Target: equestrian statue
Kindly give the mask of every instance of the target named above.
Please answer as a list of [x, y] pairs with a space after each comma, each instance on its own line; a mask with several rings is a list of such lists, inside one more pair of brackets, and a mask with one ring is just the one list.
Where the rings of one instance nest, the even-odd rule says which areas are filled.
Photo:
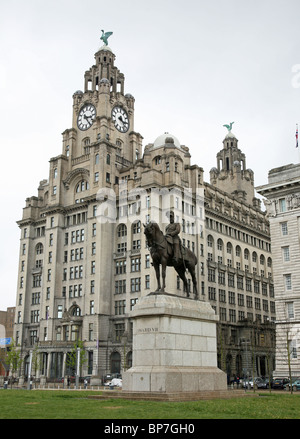
[[[144, 225], [144, 231], [152, 259], [152, 264], [155, 268], [157, 283], [157, 288], [156, 292], [164, 292], [165, 288], [166, 266], [173, 266], [176, 271], [183, 282], [185, 292], [188, 298], [190, 295], [187, 279], [185, 273], [187, 269], [191, 275], [193, 283], [195, 299], [198, 299], [197, 280], [196, 278], [195, 267], [197, 263], [197, 258], [191, 250], [182, 245], [179, 235], [181, 229], [179, 223], [174, 222], [174, 214], [172, 210], [168, 214], [170, 222], [166, 228], [166, 234], [164, 235], [156, 222], [152, 221], [146, 225]], [[162, 286], [160, 280], [160, 264], [162, 267]]]

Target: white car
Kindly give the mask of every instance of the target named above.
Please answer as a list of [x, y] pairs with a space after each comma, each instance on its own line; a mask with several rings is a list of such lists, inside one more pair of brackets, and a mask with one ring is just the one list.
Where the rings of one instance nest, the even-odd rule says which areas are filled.
[[104, 386], [109, 386], [122, 387], [122, 379], [117, 378], [113, 378], [112, 380], [105, 383]]

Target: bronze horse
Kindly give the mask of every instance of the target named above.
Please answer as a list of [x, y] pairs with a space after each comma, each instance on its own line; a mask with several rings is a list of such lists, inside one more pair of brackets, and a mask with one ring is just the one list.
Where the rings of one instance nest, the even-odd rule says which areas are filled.
[[[156, 292], [160, 291], [164, 292], [165, 287], [166, 267], [172, 265], [182, 280], [184, 285], [184, 290], [189, 298], [190, 293], [187, 280], [185, 274], [186, 269], [189, 271], [192, 277], [195, 299], [198, 299], [197, 283], [195, 271], [195, 267], [197, 263], [197, 258], [193, 252], [187, 248], [181, 247], [182, 258], [175, 264], [173, 260], [173, 250], [160, 229], [156, 222], [151, 222], [143, 227], [146, 229], [144, 230], [152, 259], [156, 274], [157, 282], [158, 286]], [[162, 267], [162, 287], [160, 280], [160, 264]]]

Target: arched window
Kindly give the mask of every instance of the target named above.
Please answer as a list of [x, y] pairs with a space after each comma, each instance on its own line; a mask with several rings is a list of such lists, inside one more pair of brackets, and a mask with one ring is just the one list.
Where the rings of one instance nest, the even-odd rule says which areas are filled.
[[213, 245], [213, 237], [210, 235], [208, 235], [207, 239], [207, 243], [208, 247], [211, 247], [212, 249]]
[[217, 241], [217, 249], [221, 251], [223, 250], [223, 243], [222, 239], [219, 238]]
[[76, 189], [76, 193], [78, 193], [89, 189], [89, 184], [86, 180], [82, 180], [77, 184]]
[[99, 155], [98, 152], [95, 156], [95, 164], [99, 164]]
[[119, 353], [117, 352], [113, 352], [111, 355], [111, 373], [120, 373], [121, 365], [121, 357]]
[[133, 234], [140, 233], [141, 231], [141, 222], [139, 221], [137, 221], [133, 223], [132, 228], [132, 232]]
[[241, 248], [238, 244], [236, 247], [236, 256], [239, 257], [241, 256]]
[[74, 306], [71, 311], [71, 315], [74, 316], [81, 316], [81, 311], [79, 307], [78, 306]]
[[232, 245], [229, 241], [229, 243], [227, 243], [227, 252], [228, 254], [232, 254]]
[[36, 254], [38, 255], [43, 254], [43, 247], [42, 243], [38, 243], [36, 246]]
[[120, 237], [127, 236], [127, 226], [124, 224], [120, 224], [117, 229], [117, 236]]
[[249, 251], [250, 250], [246, 249], [244, 251], [244, 259], [247, 260], [249, 259]]

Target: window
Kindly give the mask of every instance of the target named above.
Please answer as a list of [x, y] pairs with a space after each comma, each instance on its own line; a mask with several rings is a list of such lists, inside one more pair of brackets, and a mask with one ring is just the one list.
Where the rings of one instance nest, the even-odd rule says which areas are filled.
[[76, 187], [76, 193], [78, 193], [89, 189], [89, 185], [87, 181], [83, 180], [79, 182]]
[[228, 303], [232, 305], [235, 305], [235, 292], [229, 291], [228, 294]]
[[95, 293], [95, 281], [93, 280], [91, 280], [90, 289], [90, 293], [93, 294]]
[[116, 274], [121, 274], [126, 273], [126, 260], [118, 260], [117, 262], [116, 260], [115, 273]]
[[126, 242], [124, 243], [119, 243], [117, 246], [117, 251], [118, 253], [122, 253], [127, 251], [127, 244]]
[[139, 250], [141, 247], [141, 240], [133, 240], [132, 250]]
[[33, 275], [33, 287], [41, 287], [41, 275]]
[[126, 280], [124, 279], [125, 280], [121, 280], [115, 281], [115, 294], [121, 294], [126, 293]]
[[117, 232], [117, 236], [120, 237], [127, 236], [127, 228], [125, 224], [120, 224], [118, 227]]
[[138, 292], [140, 291], [141, 283], [141, 278], [132, 278], [131, 281], [131, 292]]
[[31, 311], [31, 323], [38, 323], [39, 321], [39, 310], [35, 310]]
[[141, 231], [141, 223], [142, 222], [138, 221], [134, 223], [132, 227], [133, 227], [133, 234], [140, 233]]
[[118, 300], [120, 301], [115, 301], [115, 315], [120, 315], [125, 314], [126, 302], [125, 300]]
[[213, 239], [211, 235], [210, 234], [207, 238], [207, 246], [212, 248], [213, 246]]
[[294, 317], [294, 303], [292, 302], [287, 302], [286, 304], [286, 308], [287, 318], [289, 319], [293, 319]]
[[94, 313], [94, 300], [90, 301], [90, 314], [93, 315]]
[[291, 274], [287, 274], [285, 275], [284, 276], [285, 284], [285, 288], [286, 290], [290, 290], [292, 289], [292, 285]]
[[213, 282], [215, 282], [215, 269], [213, 269], [209, 268], [208, 271], [208, 281]]
[[93, 341], [94, 338], [93, 333], [93, 323], [90, 323], [89, 326], [89, 334], [88, 338], [89, 336], [89, 341]]
[[286, 247], [282, 247], [283, 261], [285, 262], [290, 261], [290, 257], [289, 248], [288, 246]]
[[58, 305], [57, 310], [57, 318], [62, 318], [63, 311], [63, 307], [62, 305]]
[[131, 272], [135, 272], [140, 271], [141, 263], [141, 262], [140, 258], [132, 258], [131, 261]]
[[279, 199], [279, 208], [280, 212], [285, 212], [286, 210], [286, 202], [285, 198], [281, 198], [283, 199]]
[[283, 222], [282, 224], [281, 222], [281, 232], [283, 236], [289, 235], [288, 234], [288, 227], [287, 222]]

